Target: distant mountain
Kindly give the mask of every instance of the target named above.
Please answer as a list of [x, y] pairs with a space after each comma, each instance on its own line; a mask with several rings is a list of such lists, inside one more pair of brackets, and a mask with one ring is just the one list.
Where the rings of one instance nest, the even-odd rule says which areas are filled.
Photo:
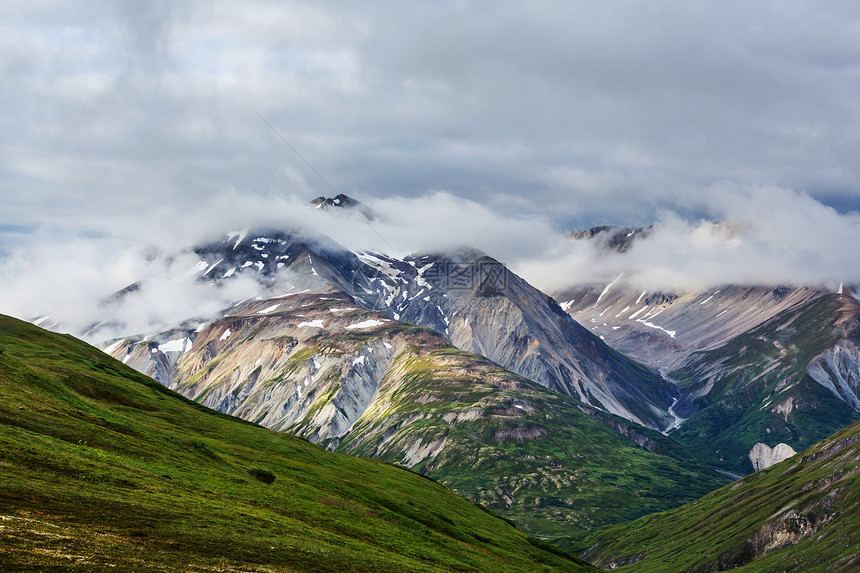
[[303, 440], [217, 413], [182, 397], [72, 337], [53, 334], [17, 320], [0, 316], [0, 479], [3, 485], [0, 495], [0, 569], [11, 571], [287, 571], [588, 571], [596, 570], [521, 532], [504, 521], [425, 478], [384, 463], [331, 454]]
[[[588, 229], [579, 229], [568, 232], [565, 237], [578, 240], [587, 240], [606, 250], [611, 250], [621, 253], [627, 252], [636, 242], [651, 238], [655, 230], [653, 225], [631, 227], [627, 226], [603, 225], [592, 227]], [[745, 234], [746, 226], [718, 221], [710, 223], [712, 230], [718, 230], [732, 236]]]
[[571, 288], [555, 293], [562, 308], [613, 347], [659, 370], [678, 386], [680, 399], [672, 411], [679, 419], [680, 428], [672, 434], [711, 463], [737, 473], [748, 473], [762, 463], [781, 459], [769, 452], [778, 447], [781, 452], [797, 451], [860, 418], [860, 335], [860, 305], [845, 285], [839, 294], [812, 287], [758, 287], [727, 285], [702, 291], [671, 293], [639, 291], [618, 280], [611, 284]]
[[782, 459], [769, 450], [780, 446], [786, 455], [805, 448], [836, 430], [860, 418], [860, 375], [860, 304], [850, 296], [827, 293], [781, 312], [769, 320], [712, 350], [697, 352], [669, 375], [680, 384], [683, 397], [677, 408], [681, 416], [689, 417], [673, 435], [711, 461], [721, 462], [745, 473]]
[[308, 203], [308, 207], [326, 210], [330, 209], [356, 212], [369, 221], [373, 221], [377, 218], [375, 213], [363, 203], [344, 194], [339, 194], [332, 198], [327, 198], [323, 196], [319, 196]]
[[[243, 302], [215, 320], [141, 341], [118, 341], [106, 350], [116, 357], [192, 399], [220, 411], [311, 439], [333, 451], [397, 462], [438, 480], [449, 488], [516, 521], [523, 529], [545, 537], [566, 537], [604, 525], [672, 507], [721, 485], [725, 480], [707, 470], [679, 445], [659, 434], [587, 406], [500, 368], [486, 358], [451, 347], [443, 336], [428, 329], [390, 319], [385, 313], [361, 309], [353, 298], [329, 288], [326, 292], [297, 292], [270, 299]], [[325, 275], [318, 257], [314, 264], [320, 275]]]
[[591, 405], [655, 429], [668, 429], [674, 420], [667, 409], [678, 396], [675, 387], [650, 370], [618, 353], [565, 314], [556, 302], [488, 256], [474, 250], [394, 258], [380, 254], [352, 252], [323, 237], [311, 237], [305, 232], [293, 230], [230, 235], [227, 239], [198, 247], [195, 252], [200, 258], [201, 278], [217, 283], [240, 275], [253, 276], [274, 290], [280, 271], [289, 271], [291, 284], [321, 293], [329, 289], [353, 297], [361, 308], [380, 310], [393, 319], [420, 325], [438, 331], [459, 348], [483, 355], [518, 374]]
[[647, 238], [651, 236], [653, 229], [653, 225], [642, 227], [621, 227], [609, 225], [593, 227], [589, 229], [580, 229], [572, 231], [567, 234], [568, 237], [579, 240], [592, 240], [598, 243], [601, 247], [620, 252], [626, 252], [632, 245], [634, 241]]
[[796, 572], [821, 571], [848, 572], [860, 570], [860, 428], [858, 422], [777, 465], [756, 473], [673, 511], [647, 516], [628, 524], [606, 528], [590, 540], [587, 558], [599, 567], [641, 573], [679, 571], [765, 571]]

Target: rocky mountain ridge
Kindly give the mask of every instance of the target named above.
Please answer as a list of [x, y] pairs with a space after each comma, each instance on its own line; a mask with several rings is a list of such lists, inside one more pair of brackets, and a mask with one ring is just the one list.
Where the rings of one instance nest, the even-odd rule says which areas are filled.
[[674, 420], [667, 410], [677, 395], [675, 387], [647, 368], [618, 353], [565, 314], [556, 302], [491, 258], [469, 248], [446, 254], [426, 254], [398, 259], [375, 253], [353, 253], [324, 238], [310, 238], [303, 232], [260, 232], [245, 235], [236, 233], [224, 240], [196, 248], [201, 278], [217, 284], [236, 276], [255, 276], [270, 289], [279, 286], [279, 273], [289, 272], [291, 286], [323, 290], [330, 287], [353, 298], [360, 307], [384, 312], [392, 319], [421, 325], [438, 331], [459, 348], [481, 354], [511, 370], [549, 388], [641, 424], [664, 431]]
[[589, 229], [579, 229], [571, 231], [565, 236], [578, 240], [593, 240], [602, 248], [622, 253], [628, 251], [635, 241], [650, 237], [654, 228], [652, 224], [644, 227], [635, 227], [606, 225], [592, 227]]
[[377, 215], [373, 210], [363, 203], [342, 193], [330, 198], [320, 196], [310, 201], [306, 206], [316, 209], [328, 210], [330, 209], [356, 213], [368, 221], [373, 221], [377, 219]]

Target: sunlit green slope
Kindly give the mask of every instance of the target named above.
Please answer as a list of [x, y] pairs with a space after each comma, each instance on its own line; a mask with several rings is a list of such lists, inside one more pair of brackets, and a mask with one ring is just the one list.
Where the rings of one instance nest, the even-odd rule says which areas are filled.
[[185, 399], [74, 338], [53, 334], [14, 319], [0, 316], [0, 569], [19, 571], [66, 570], [93, 571], [473, 571], [586, 571], [591, 569], [550, 549], [503, 521], [422, 476], [383, 463], [328, 453], [306, 441], [221, 415]]

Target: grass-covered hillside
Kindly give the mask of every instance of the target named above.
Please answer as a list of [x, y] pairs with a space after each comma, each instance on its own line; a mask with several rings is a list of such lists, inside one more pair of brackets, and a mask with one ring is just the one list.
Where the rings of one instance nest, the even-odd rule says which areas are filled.
[[754, 572], [855, 572], [860, 570], [860, 421], [793, 457], [714, 492], [697, 501], [672, 511], [648, 516], [624, 525], [607, 527], [589, 541], [594, 544], [588, 552], [588, 559], [600, 566], [639, 573], [706, 572], [733, 569]]
[[0, 569], [7, 571], [548, 571], [586, 571], [591, 569], [556, 552], [466, 500], [422, 476], [380, 462], [332, 454], [304, 440], [268, 430], [207, 409], [180, 396], [72, 337], [53, 334], [14, 319], [0, 316]]

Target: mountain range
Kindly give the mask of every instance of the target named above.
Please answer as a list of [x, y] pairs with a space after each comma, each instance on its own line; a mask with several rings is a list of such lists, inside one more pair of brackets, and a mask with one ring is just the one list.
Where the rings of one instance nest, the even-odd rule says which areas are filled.
[[399, 259], [375, 253], [354, 253], [323, 237], [311, 237], [307, 231], [295, 230], [234, 234], [223, 240], [194, 248], [200, 259], [201, 276], [216, 284], [240, 275], [254, 276], [270, 289], [276, 287], [279, 273], [288, 272], [296, 289], [330, 287], [353, 298], [363, 308], [383, 311], [392, 319], [431, 328], [444, 335], [456, 347], [481, 354], [514, 372], [588, 404], [655, 429], [665, 429], [673, 423], [668, 408], [676, 394], [675, 387], [650, 370], [620, 354], [566, 315], [555, 301], [488, 256], [468, 248], [453, 253], [416, 255]]
[[147, 340], [118, 340], [107, 350], [127, 364], [162, 381], [166, 386], [213, 409], [310, 439], [330, 450], [398, 463], [429, 476], [457, 492], [517, 521], [524, 529], [543, 536], [572, 536], [602, 525], [673, 507], [722, 485], [726, 480], [698, 463], [684, 448], [660, 434], [562, 395], [504, 369], [484, 357], [454, 348], [439, 332], [387, 318], [382, 312], [361, 309], [346, 294], [300, 292], [290, 295], [242, 303], [214, 322]]
[[[600, 566], [646, 565], [657, 552], [644, 545], [626, 544], [628, 523], [651, 523], [649, 513], [672, 510], [695, 522], [695, 514], [672, 509], [702, 497], [736, 503], [718, 487], [755, 471], [773, 477], [769, 469], [860, 419], [860, 305], [851, 285], [841, 285], [836, 293], [816, 285], [720, 285], [701, 290], [648, 292], [620, 274], [608, 284], [580, 284], [545, 294], [488, 255], [471, 248], [397, 256], [376, 252], [354, 252], [307, 228], [244, 230], [167, 255], [196, 256], [195, 279], [214, 300], [239, 280], [257, 284], [257, 295], [157, 331], [130, 333], [103, 343], [106, 353], [202, 406], [319, 444], [329, 451], [396, 464], [426, 476], [562, 548], [580, 551]], [[697, 562], [654, 560], [653, 570], [711, 570], [753, 562], [807, 540], [760, 516], [759, 525], [790, 541], [753, 541], [754, 550], [739, 550], [720, 533], [683, 553]], [[647, 247], [655, 228], [604, 226], [568, 235], [620, 256]], [[97, 340], [101, 332], [126, 331], [117, 308], [148, 290], [148, 276], [106, 299], [86, 335]], [[344, 195], [313, 200], [308, 207], [357, 213], [369, 223], [376, 215], [361, 203]], [[842, 495], [857, 484], [849, 479], [837, 494], [822, 486], [818, 497]], [[709, 561], [700, 554], [719, 545], [721, 558]], [[44, 317], [36, 322], [56, 329], [62, 326]], [[816, 563], [830, 563], [825, 555], [815, 555]]]
[[[0, 473], [4, 486], [0, 492], [0, 554], [5, 569], [76, 571], [296, 570], [525, 571], [597, 571], [539, 540], [525, 536], [508, 523], [408, 470], [351, 456], [337, 456], [285, 433], [270, 431], [198, 405], [72, 337], [56, 335], [12, 318], [0, 316], [0, 445]], [[860, 478], [860, 423], [854, 424], [795, 456], [677, 509], [604, 528], [578, 540], [586, 558], [599, 566], [628, 571], [854, 571], [860, 563], [858, 529]]]
[[[739, 474], [752, 472], [805, 448], [857, 419], [860, 412], [860, 305], [851, 286], [843, 285], [835, 292], [812, 286], [776, 286], [722, 285], [703, 290], [675, 292], [650, 292], [625, 284], [623, 274], [610, 284], [577, 286], [552, 293], [566, 312], [616, 349], [650, 367], [675, 384], [680, 398], [671, 411], [679, 420], [672, 435], [713, 466]], [[637, 239], [641, 247], [647, 247], [647, 234]]]

